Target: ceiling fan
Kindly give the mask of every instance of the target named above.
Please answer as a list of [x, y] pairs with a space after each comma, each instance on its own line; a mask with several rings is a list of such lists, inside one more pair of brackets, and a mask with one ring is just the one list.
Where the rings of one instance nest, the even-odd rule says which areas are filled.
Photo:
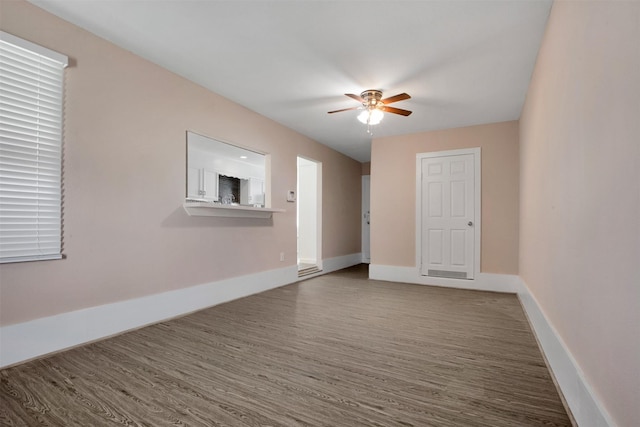
[[382, 99], [382, 91], [378, 90], [365, 90], [359, 96], [354, 94], [344, 94], [347, 96], [362, 103], [362, 107], [354, 107], [327, 112], [330, 114], [344, 111], [357, 110], [363, 110], [358, 116], [358, 120], [367, 125], [374, 125], [380, 123], [383, 117], [383, 112], [387, 112], [405, 116], [409, 116], [412, 112], [408, 110], [401, 109], [388, 106], [388, 104], [412, 98], [408, 94], [402, 93], [388, 98]]

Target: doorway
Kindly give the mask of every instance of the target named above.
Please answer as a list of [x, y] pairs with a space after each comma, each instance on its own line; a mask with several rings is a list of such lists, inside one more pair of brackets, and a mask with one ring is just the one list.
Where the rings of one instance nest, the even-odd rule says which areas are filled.
[[322, 220], [321, 216], [322, 204], [321, 196], [322, 192], [322, 163], [309, 159], [297, 157], [297, 253], [298, 275], [300, 277], [316, 273], [322, 270], [321, 246], [321, 236]]
[[361, 217], [362, 225], [361, 242], [362, 262], [368, 264], [370, 263], [370, 175], [364, 175], [362, 178], [362, 213]]
[[419, 242], [417, 242], [420, 270], [420, 274], [425, 276], [472, 280], [479, 271], [480, 241], [480, 148], [420, 154], [416, 158], [419, 183], [417, 187], [418, 197]]

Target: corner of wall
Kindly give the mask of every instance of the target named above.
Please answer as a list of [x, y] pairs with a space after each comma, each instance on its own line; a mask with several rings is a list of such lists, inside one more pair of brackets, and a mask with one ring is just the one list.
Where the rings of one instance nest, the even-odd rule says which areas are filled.
[[521, 283], [518, 296], [542, 352], [570, 411], [579, 427], [615, 427], [616, 425], [600, 400], [595, 394], [575, 359], [553, 325], [545, 315], [540, 305], [523, 280], [519, 278]]

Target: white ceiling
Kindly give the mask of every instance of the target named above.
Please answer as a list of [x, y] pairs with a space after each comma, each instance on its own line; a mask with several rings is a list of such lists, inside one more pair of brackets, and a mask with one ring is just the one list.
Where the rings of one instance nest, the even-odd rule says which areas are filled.
[[519, 119], [552, 0], [330, 1], [293, 0], [232, 1], [126, 0], [29, 0], [35, 4], [126, 49], [359, 161], [369, 161], [371, 136], [367, 134], [366, 126], [356, 120], [357, 110], [329, 115], [327, 111], [358, 106], [357, 102], [342, 94], [357, 94], [366, 89], [382, 89], [385, 97], [407, 91], [413, 98], [392, 105], [414, 111], [408, 118], [387, 113], [382, 123], [374, 128], [374, 137], [387, 136]]

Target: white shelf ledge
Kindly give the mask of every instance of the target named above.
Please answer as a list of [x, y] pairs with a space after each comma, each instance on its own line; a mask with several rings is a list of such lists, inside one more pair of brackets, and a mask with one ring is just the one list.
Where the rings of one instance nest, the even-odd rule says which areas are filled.
[[183, 207], [189, 216], [205, 216], [228, 217], [255, 218], [271, 218], [273, 213], [282, 213], [286, 211], [283, 209], [277, 209], [256, 207], [236, 205], [228, 205], [208, 202], [188, 201], [183, 203]]

